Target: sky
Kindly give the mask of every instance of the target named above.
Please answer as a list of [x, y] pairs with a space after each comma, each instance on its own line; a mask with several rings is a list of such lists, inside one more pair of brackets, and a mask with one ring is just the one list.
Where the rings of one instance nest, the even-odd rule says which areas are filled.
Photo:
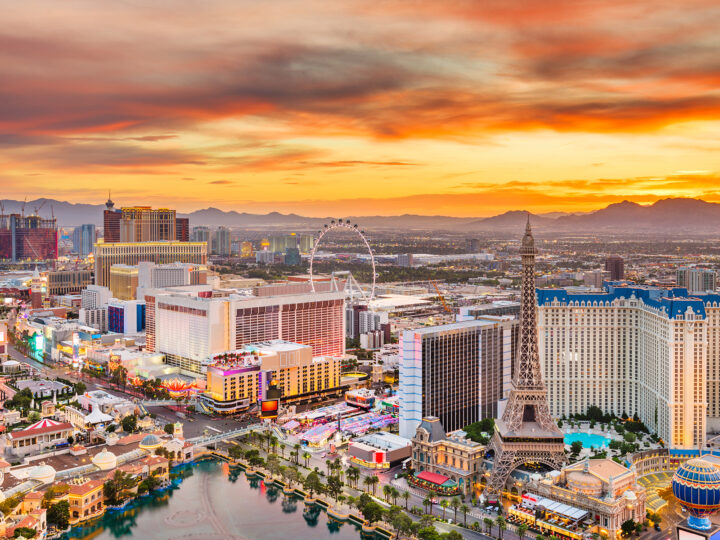
[[587, 211], [628, 199], [645, 205], [666, 197], [697, 197], [720, 203], [720, 4], [715, 0], [654, 1], [536, 0], [341, 0], [214, 0], [36, 1], [5, 3], [0, 31], [0, 199], [50, 197], [73, 202], [103, 203], [110, 188], [117, 205], [148, 204], [170, 206], [185, 211], [208, 207], [251, 212], [294, 212], [310, 216], [404, 214], [487, 216], [520, 209], [536, 212]]

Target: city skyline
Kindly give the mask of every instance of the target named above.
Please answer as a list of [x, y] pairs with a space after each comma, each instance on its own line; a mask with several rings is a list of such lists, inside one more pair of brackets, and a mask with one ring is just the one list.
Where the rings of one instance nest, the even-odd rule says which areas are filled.
[[681, 195], [719, 202], [717, 149], [719, 101], [714, 87], [718, 77], [713, 38], [719, 15], [712, 3], [699, 0], [685, 4], [598, 2], [578, 3], [556, 0], [540, 9], [526, 3], [418, 2], [369, 6], [358, 2], [245, 4], [218, 1], [205, 4], [201, 12], [191, 2], [152, 7], [134, 4], [46, 3], [13, 7], [0, 34], [0, 64], [5, 78], [0, 94], [0, 159], [5, 199], [44, 196], [90, 203], [104, 200], [109, 188], [118, 199], [170, 204], [182, 211], [208, 206], [252, 212], [280, 211], [323, 217], [329, 206], [345, 214], [368, 215], [406, 213], [484, 217], [519, 208], [535, 212], [592, 210], [626, 199], [640, 203]]

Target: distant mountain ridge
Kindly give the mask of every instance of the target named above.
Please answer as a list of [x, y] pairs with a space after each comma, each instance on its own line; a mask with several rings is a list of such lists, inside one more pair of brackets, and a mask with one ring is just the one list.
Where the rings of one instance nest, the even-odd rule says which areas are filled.
[[[596, 211], [580, 214], [553, 212], [546, 214], [530, 214], [534, 228], [541, 231], [616, 232], [652, 231], [665, 233], [682, 232], [720, 232], [720, 204], [689, 198], [666, 198], [646, 206], [628, 201], [614, 203]], [[318, 228], [334, 219], [348, 219], [366, 229], [429, 230], [441, 230], [471, 233], [498, 231], [516, 231], [524, 226], [528, 212], [520, 210], [509, 211], [492, 217], [463, 218], [448, 216], [431, 216], [408, 214], [396, 216], [341, 216], [317, 218], [275, 212], [260, 214], [222, 210], [210, 207], [186, 214], [178, 213], [179, 217], [189, 217], [191, 227], [201, 225], [246, 228], [288, 228], [309, 229]], [[21, 201], [5, 200], [0, 201], [6, 214], [21, 213], [24, 204], [26, 214], [34, 213], [37, 207], [40, 216], [49, 217], [53, 212], [61, 227], [73, 227], [87, 222], [102, 227], [102, 215], [105, 205], [78, 204], [42, 198], [25, 203]]]

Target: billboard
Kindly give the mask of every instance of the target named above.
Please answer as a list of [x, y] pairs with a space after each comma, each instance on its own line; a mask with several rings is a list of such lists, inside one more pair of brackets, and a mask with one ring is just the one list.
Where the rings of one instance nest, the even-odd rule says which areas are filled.
[[270, 399], [261, 401], [260, 418], [276, 418], [278, 415], [279, 403], [279, 399]]

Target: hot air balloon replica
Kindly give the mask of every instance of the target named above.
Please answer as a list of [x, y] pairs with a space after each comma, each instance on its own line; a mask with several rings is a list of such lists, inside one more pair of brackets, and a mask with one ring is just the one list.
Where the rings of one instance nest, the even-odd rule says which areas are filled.
[[687, 523], [688, 527], [700, 531], [706, 531], [712, 528], [709, 516], [720, 510], [720, 471], [711, 464], [701, 459], [696, 458], [687, 461], [678, 468], [672, 479], [672, 490], [675, 497], [690, 516]]

